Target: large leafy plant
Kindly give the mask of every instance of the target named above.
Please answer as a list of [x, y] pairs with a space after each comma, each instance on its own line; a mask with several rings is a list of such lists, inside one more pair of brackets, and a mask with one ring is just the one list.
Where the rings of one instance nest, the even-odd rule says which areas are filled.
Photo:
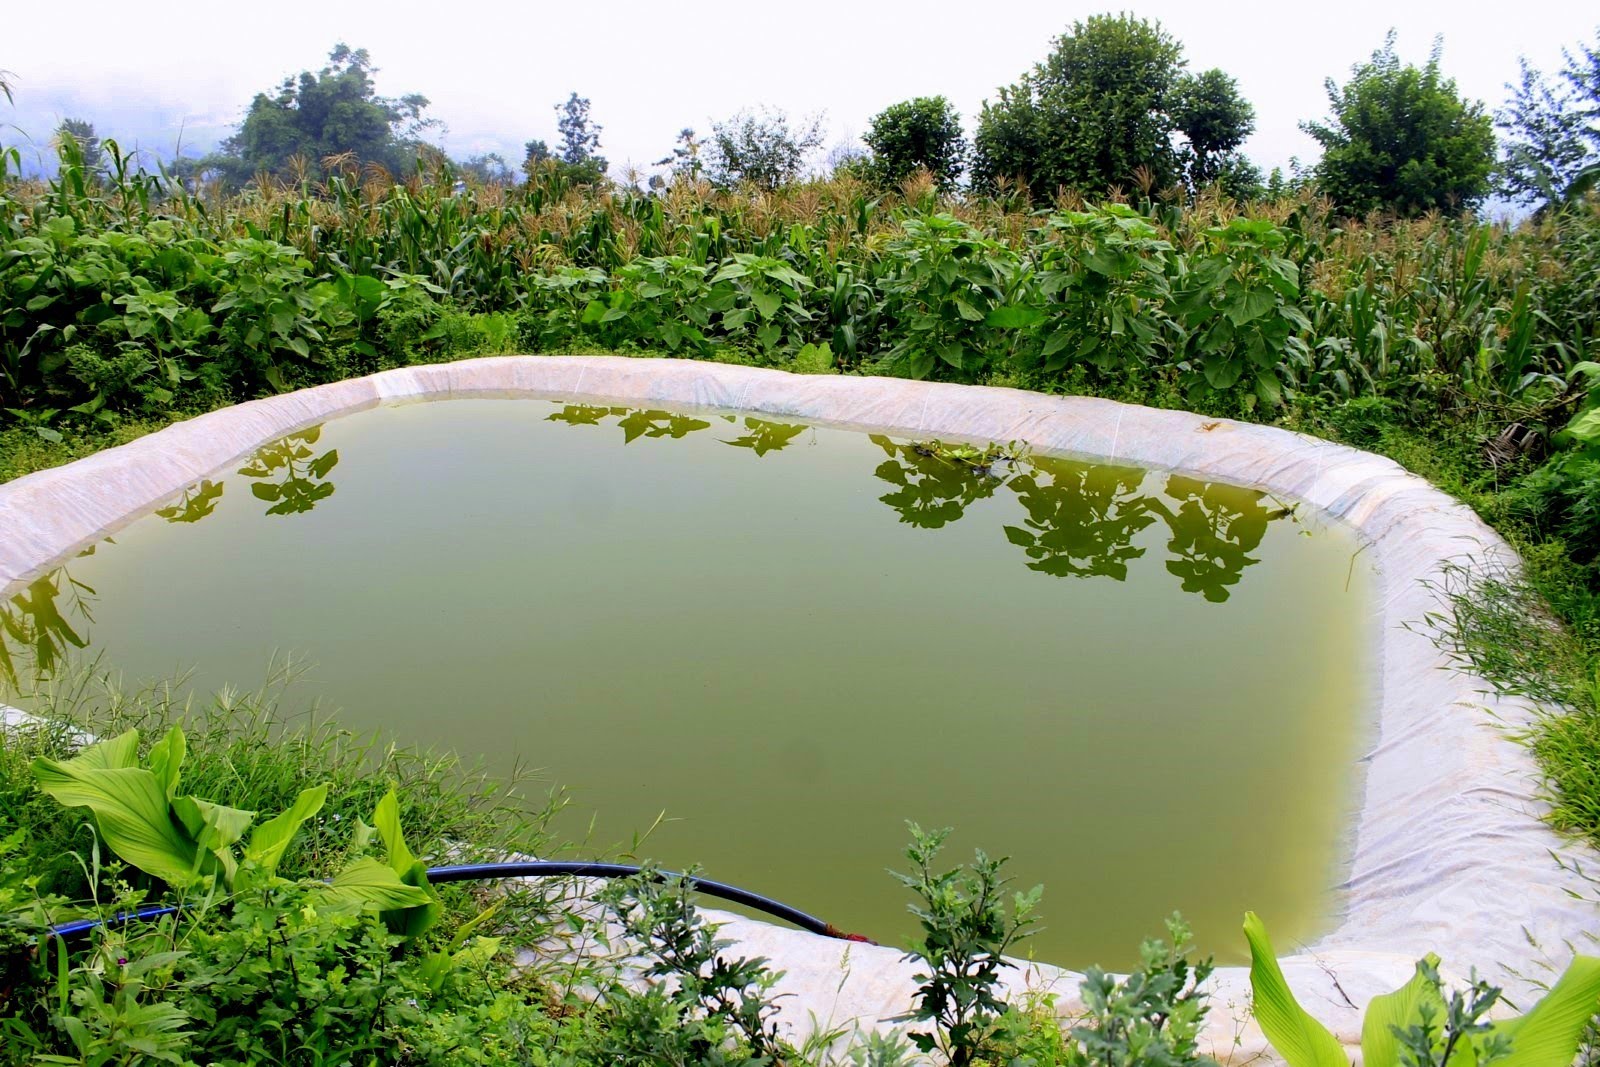
[[[1412, 979], [1395, 992], [1373, 998], [1366, 1009], [1361, 1036], [1362, 1067], [1480, 1067], [1492, 1061], [1503, 1067], [1569, 1067], [1600, 1004], [1600, 958], [1578, 956], [1544, 998], [1522, 1016], [1489, 1022], [1485, 1017], [1501, 995], [1498, 989], [1475, 980], [1469, 989], [1447, 993], [1438, 970], [1438, 958], [1431, 955], [1420, 961]], [[1244, 928], [1251, 952], [1251, 979], [1256, 1019], [1275, 1049], [1291, 1067], [1349, 1067], [1350, 1060], [1337, 1038], [1299, 1005], [1284, 977], [1263, 923], [1254, 913], [1247, 913]]]
[[1309, 365], [1310, 351], [1300, 335], [1312, 326], [1298, 305], [1301, 291], [1298, 266], [1285, 256], [1286, 235], [1268, 220], [1236, 218], [1224, 225], [1205, 229], [1196, 252], [1180, 261], [1173, 287], [1178, 322], [1187, 334], [1187, 358], [1178, 365], [1185, 388], [1195, 400], [1216, 393], [1226, 394], [1240, 386], [1268, 407], [1276, 407], [1284, 396], [1279, 364], [1297, 368]]
[[[90, 746], [68, 761], [37, 757], [32, 768], [40, 789], [65, 806], [89, 808], [101, 838], [126, 863], [177, 888], [207, 891], [277, 881], [277, 866], [304, 823], [319, 812], [327, 799], [326, 785], [302, 790], [288, 809], [259, 823], [255, 812], [222, 805], [179, 792], [187, 740], [176, 725], [150, 750], [141, 766], [137, 729]], [[317, 891], [328, 904], [377, 907], [394, 932], [416, 937], [432, 923], [440, 912], [437, 896], [427, 883], [424, 866], [412, 856], [400, 833], [397, 800], [392, 790], [376, 808], [374, 823], [388, 850], [387, 863], [368, 857], [356, 858]], [[371, 832], [358, 830], [359, 846]]]

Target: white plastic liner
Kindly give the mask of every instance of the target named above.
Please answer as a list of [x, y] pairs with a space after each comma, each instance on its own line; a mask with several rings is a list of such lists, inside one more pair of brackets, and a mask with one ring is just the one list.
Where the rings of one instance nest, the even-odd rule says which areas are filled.
[[[912, 437], [1029, 443], [1035, 450], [1111, 460], [1255, 488], [1302, 501], [1353, 527], [1376, 571], [1373, 629], [1378, 649], [1378, 690], [1365, 767], [1365, 796], [1354, 822], [1347, 881], [1338, 887], [1343, 917], [1333, 932], [1282, 961], [1303, 1004], [1355, 1050], [1365, 1001], [1402, 984], [1421, 954], [1437, 950], [1457, 973], [1474, 966], [1525, 1006], [1576, 951], [1593, 951], [1594, 888], [1562, 865], [1593, 866], [1590, 849], [1561, 839], [1541, 822], [1537, 770], [1527, 749], [1503, 735], [1529, 723], [1533, 710], [1523, 702], [1489, 695], [1486, 683], [1454, 669], [1417, 625], [1439, 602], [1426, 582], [1439, 579], [1447, 562], [1478, 569], [1516, 566], [1510, 548], [1466, 508], [1385, 458], [1287, 431], [1082, 397], [1052, 397], [1016, 390], [857, 377], [811, 376], [699, 362], [635, 358], [512, 356], [402, 369], [238, 405], [169, 427], [135, 442], [0, 485], [0, 594], [5, 595], [206, 477], [286, 433], [385, 402], [487, 396], [614, 400], [663, 406], [727, 408]], [[784, 1022], [798, 1035], [816, 1026], [878, 1026], [910, 1009], [916, 968], [893, 949], [837, 941], [715, 912], [739, 943], [735, 952], [768, 956], [788, 974], [780, 983]], [[1223, 1061], [1248, 1059], [1264, 1050], [1262, 1035], [1248, 1019], [1249, 979], [1243, 968], [1221, 968], [1214, 978], [1208, 1045]], [[1021, 964], [1009, 975], [1013, 988], [1056, 992], [1063, 1012], [1076, 1008], [1077, 975], [1047, 965]], [[1219, 790], [1248, 767], [1218, 767], [1208, 785]], [[1056, 915], [1053, 923], [1094, 922], [1094, 915]], [[1205, 877], [1205, 871], [1173, 871], [1173, 878]]]

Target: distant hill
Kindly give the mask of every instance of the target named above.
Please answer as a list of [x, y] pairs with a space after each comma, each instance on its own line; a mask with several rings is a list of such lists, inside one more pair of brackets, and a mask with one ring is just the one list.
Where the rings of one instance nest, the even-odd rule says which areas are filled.
[[172, 160], [176, 156], [199, 157], [216, 150], [233, 131], [239, 116], [232, 113], [204, 112], [152, 98], [136, 90], [127, 93], [19, 88], [12, 108], [0, 97], [0, 144], [19, 147], [24, 173], [30, 176], [53, 175], [57, 166], [51, 142], [59, 122], [68, 117], [91, 122], [98, 137], [117, 141], [124, 151], [137, 151], [145, 166]]

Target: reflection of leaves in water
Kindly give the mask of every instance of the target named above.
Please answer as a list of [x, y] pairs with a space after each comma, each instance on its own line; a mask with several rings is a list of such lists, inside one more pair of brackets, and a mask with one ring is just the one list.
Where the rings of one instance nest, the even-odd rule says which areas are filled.
[[1000, 481], [987, 473], [909, 444], [897, 444], [885, 436], [873, 434], [868, 437], [889, 456], [875, 471], [876, 477], [898, 487], [895, 491], [878, 498], [899, 513], [902, 522], [924, 529], [937, 529], [960, 519], [970, 503], [991, 497]]
[[1181, 579], [1184, 591], [1201, 593], [1207, 600], [1218, 604], [1230, 598], [1229, 587], [1238, 584], [1245, 568], [1260, 561], [1247, 554], [1259, 546], [1270, 522], [1283, 516], [1284, 511], [1271, 512], [1261, 504], [1264, 493], [1175, 475], [1168, 479], [1165, 494], [1180, 504], [1175, 514], [1163, 508], [1172, 536], [1167, 548], [1177, 557], [1167, 562], [1167, 570]]
[[782, 450], [808, 428], [802, 424], [788, 424], [747, 417], [744, 421], [748, 433], [722, 443], [752, 450], [759, 458], [770, 452]]
[[[87, 638], [66, 619], [69, 613], [92, 625], [93, 617], [90, 599], [96, 594], [93, 588], [72, 578], [64, 565], [35, 580], [25, 589], [0, 606], [0, 675], [14, 684], [19, 681], [12, 646], [20, 653], [31, 653], [34, 674], [41, 679], [51, 674], [68, 648], [86, 648]], [[93, 554], [92, 548], [80, 555]]]
[[319, 502], [334, 494], [335, 486], [324, 479], [340, 460], [336, 449], [317, 455], [312, 447], [320, 438], [320, 427], [311, 427], [265, 446], [237, 473], [253, 479], [264, 479], [251, 485], [251, 492], [256, 498], [271, 503], [266, 515], [283, 515], [310, 512]]
[[1108, 466], [1058, 459], [1036, 458], [1028, 473], [1013, 478], [1008, 484], [1028, 514], [1023, 527], [1004, 526], [1006, 539], [1025, 550], [1029, 569], [1061, 577], [1107, 576], [1121, 582], [1126, 579], [1128, 561], [1142, 556], [1146, 550], [1132, 546], [1133, 537], [1157, 520], [1151, 513], [1150, 499], [1137, 493], [1145, 477], [1144, 470]]
[[629, 409], [625, 407], [611, 407], [573, 404], [564, 406], [562, 410], [548, 416], [548, 421], [556, 421], [565, 422], [571, 425], [600, 425], [603, 419], [609, 415], [626, 415]]
[[224, 484], [206, 479], [194, 486], [187, 488], [177, 503], [156, 510], [155, 514], [172, 523], [193, 523], [212, 514], [223, 494]]
[[630, 443], [641, 437], [680, 439], [690, 433], [710, 427], [711, 423], [702, 419], [678, 415], [662, 410], [630, 409], [626, 407], [613, 407], [569, 404], [547, 417], [549, 421], [565, 422], [571, 425], [600, 425], [607, 416], [618, 416], [618, 425], [624, 430], [624, 443]]
[[634, 410], [619, 421], [625, 435], [624, 442], [629, 443], [642, 436], [653, 438], [666, 437], [680, 439], [689, 433], [711, 427], [711, 423], [705, 420], [682, 416], [659, 410]]

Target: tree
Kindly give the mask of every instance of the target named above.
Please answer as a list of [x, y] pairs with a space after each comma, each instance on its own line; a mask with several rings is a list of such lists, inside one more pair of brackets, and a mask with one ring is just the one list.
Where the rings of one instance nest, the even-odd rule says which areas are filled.
[[81, 156], [83, 169], [88, 174], [95, 174], [100, 171], [104, 155], [100, 140], [95, 131], [93, 124], [85, 120], [73, 118], [65, 118], [59, 125], [56, 132], [57, 141], [63, 143], [69, 140], [75, 144], [77, 151]]
[[1183, 79], [1176, 90], [1172, 107], [1173, 124], [1187, 142], [1179, 155], [1190, 187], [1196, 190], [1216, 183], [1236, 197], [1247, 185], [1261, 185], [1260, 171], [1237, 151], [1239, 144], [1255, 130], [1254, 108], [1240, 93], [1236, 80], [1219, 69], [1212, 69]]
[[705, 161], [702, 157], [706, 147], [705, 142], [697, 137], [694, 128], [685, 127], [679, 132], [676, 145], [668, 156], [657, 161], [654, 165], [669, 167], [666, 177], [656, 176], [651, 179], [652, 188], [661, 188], [673, 181], [681, 180], [698, 181], [705, 167]]
[[964, 168], [966, 146], [959, 115], [943, 96], [917, 98], [893, 105], [872, 118], [868, 132], [862, 137], [873, 155], [869, 172], [880, 184], [893, 185], [902, 181], [918, 168], [929, 170], [941, 191], [951, 189]]
[[392, 99], [376, 95], [371, 77], [377, 72], [366, 49], [352, 49], [340, 42], [330, 53], [327, 65], [319, 73], [303, 72], [296, 78], [286, 78], [274, 94], [257, 94], [237, 132], [223, 144], [222, 152], [208, 161], [229, 177], [246, 180], [259, 172], [283, 176], [292, 174], [297, 157], [314, 174], [322, 174], [322, 161], [334, 157], [352, 157], [359, 163], [381, 165], [392, 173], [401, 174], [421, 143], [421, 136], [439, 123], [422, 115], [430, 101], [416, 93]]
[[749, 182], [772, 190], [800, 177], [807, 156], [823, 143], [822, 117], [818, 115], [809, 117], [794, 125], [783, 111], [763, 108], [758, 112], [742, 111], [728, 119], [714, 124], [707, 161], [708, 177], [720, 186]]
[[1513, 92], [1509, 103], [1497, 114], [1497, 124], [1504, 133], [1505, 150], [1497, 175], [1497, 187], [1504, 196], [1520, 202], [1554, 204], [1569, 200], [1593, 186], [1600, 177], [1600, 34], [1594, 47], [1579, 44], [1577, 54], [1563, 49], [1565, 63], [1553, 83], [1523, 58], [1518, 84], [1506, 86]]
[[513, 172], [504, 157], [498, 153], [492, 152], [473, 156], [459, 162], [455, 165], [463, 175], [485, 185], [494, 184], [509, 184], [513, 178]]
[[544, 140], [533, 140], [526, 143], [523, 169], [530, 178], [540, 174], [558, 178], [565, 182], [581, 185], [596, 185], [606, 180], [609, 165], [607, 160], [599, 155], [601, 127], [590, 118], [590, 101], [573, 92], [565, 102], [554, 106], [558, 114], [559, 151], [553, 151]]
[[575, 166], [589, 165], [603, 173], [608, 167], [607, 161], [599, 156], [601, 127], [590, 119], [590, 100], [573, 92], [565, 103], [555, 107], [561, 116], [558, 120], [558, 128], [562, 142], [560, 157], [563, 162]]
[[1092, 193], [1139, 182], [1159, 189], [1182, 183], [1194, 191], [1241, 165], [1234, 153], [1253, 128], [1253, 107], [1242, 98], [1233, 79], [1215, 69], [1194, 77], [1186, 73], [1182, 45], [1156, 24], [1124, 14], [1092, 16], [1055, 40], [1052, 53], [1012, 86], [1001, 88], [996, 103], [985, 102], [975, 138], [973, 173], [975, 185], [992, 188], [1001, 179], [1018, 179], [1046, 193], [1062, 186]]
[[1333, 116], [1325, 122], [1308, 122], [1301, 125], [1325, 150], [1313, 173], [1320, 188], [1344, 213], [1359, 214], [1378, 209], [1412, 217], [1433, 210], [1470, 211], [1489, 191], [1495, 151], [1493, 122], [1481, 103], [1465, 101], [1458, 93], [1455, 82], [1440, 72], [1441, 40], [1436, 40], [1426, 67], [1402, 64], [1395, 52], [1395, 34], [1392, 30], [1368, 62], [1354, 66], [1351, 79], [1341, 89], [1331, 78], [1325, 83]]

